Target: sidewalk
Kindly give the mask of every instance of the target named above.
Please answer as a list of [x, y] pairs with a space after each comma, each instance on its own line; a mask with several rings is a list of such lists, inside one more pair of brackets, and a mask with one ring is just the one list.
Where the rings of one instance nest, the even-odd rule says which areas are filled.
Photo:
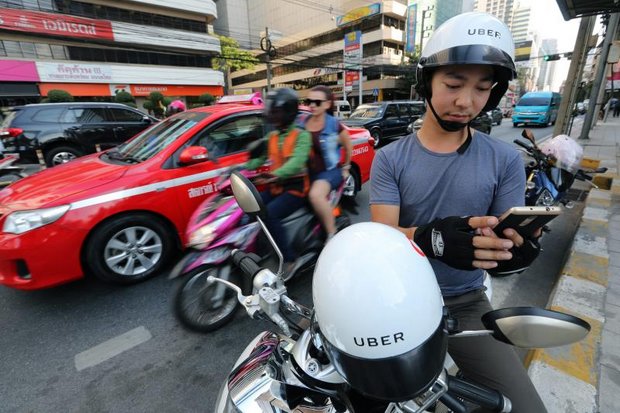
[[[584, 157], [601, 161], [599, 165], [609, 168], [606, 173], [597, 177], [595, 183], [602, 184], [600, 189], [592, 189], [587, 197], [584, 212], [567, 261], [551, 295], [548, 304], [548, 308], [573, 314], [588, 321], [592, 327], [590, 334], [580, 343], [564, 347], [532, 351], [528, 356], [529, 374], [550, 413], [620, 413], [620, 175], [618, 175], [620, 155], [620, 119], [609, 116], [606, 122], [599, 121], [590, 132], [588, 140], [578, 140], [582, 125], [575, 126], [570, 134], [584, 147]], [[606, 183], [609, 189], [602, 189]]]

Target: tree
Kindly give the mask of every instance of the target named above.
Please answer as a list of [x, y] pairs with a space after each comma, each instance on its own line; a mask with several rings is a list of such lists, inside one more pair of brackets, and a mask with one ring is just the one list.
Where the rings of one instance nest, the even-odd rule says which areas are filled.
[[64, 90], [57, 89], [53, 89], [48, 92], [47, 98], [42, 100], [43, 103], [51, 103], [66, 102], [70, 102], [74, 101], [74, 97], [68, 92]]
[[128, 92], [124, 91], [119, 91], [115, 96], [114, 100], [119, 103], [120, 103], [136, 108], [137, 106], [135, 102], [135, 98]]
[[200, 95], [197, 100], [203, 105], [201, 106], [207, 106], [212, 105], [215, 101], [215, 97], [212, 95], [208, 93], [203, 93], [205, 94]]
[[213, 68], [223, 72], [225, 77], [225, 94], [229, 94], [231, 89], [230, 78], [230, 72], [232, 71], [244, 69], [253, 69], [255, 65], [259, 62], [257, 58], [248, 51], [240, 49], [237, 41], [229, 37], [218, 35], [219, 40], [220, 40], [221, 52], [219, 56], [212, 59], [212, 64]]
[[149, 111], [149, 114], [153, 114], [156, 118], [161, 118], [164, 116], [166, 108], [171, 103], [171, 99], [163, 96], [160, 92], [151, 92], [148, 97], [146, 101], [143, 103], [143, 107]]

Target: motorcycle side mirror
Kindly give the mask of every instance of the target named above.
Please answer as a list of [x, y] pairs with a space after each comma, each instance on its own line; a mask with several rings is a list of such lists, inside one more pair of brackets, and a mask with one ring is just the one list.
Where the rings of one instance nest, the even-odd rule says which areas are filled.
[[235, 171], [230, 175], [230, 180], [233, 194], [237, 202], [243, 211], [250, 216], [260, 216], [264, 215], [265, 207], [259, 192], [250, 180], [239, 172]]
[[230, 181], [233, 194], [238, 204], [245, 213], [256, 218], [274, 249], [279, 259], [279, 263], [277, 275], [280, 276], [283, 274], [283, 256], [275, 241], [268, 230], [261, 218], [264, 218], [266, 211], [265, 205], [259, 192], [250, 180], [238, 171], [233, 171], [230, 177]]
[[535, 146], [536, 146], [536, 141], [533, 133], [529, 128], [528, 130], [527, 128], [523, 130], [522, 135], [523, 137], [527, 139]]
[[482, 321], [486, 328], [492, 331], [493, 337], [498, 340], [517, 347], [528, 348], [540, 348], [555, 347], [570, 344], [582, 340], [589, 333], [591, 326], [585, 321], [577, 317], [561, 312], [534, 307], [513, 307], [490, 311], [482, 316]]

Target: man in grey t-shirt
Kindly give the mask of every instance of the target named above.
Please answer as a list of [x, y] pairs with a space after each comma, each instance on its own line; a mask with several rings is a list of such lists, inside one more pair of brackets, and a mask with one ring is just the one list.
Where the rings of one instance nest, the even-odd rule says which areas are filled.
[[[418, 132], [389, 145], [377, 153], [371, 171], [370, 207], [372, 220], [395, 227], [415, 241], [430, 260], [442, 291], [445, 305], [462, 330], [484, 330], [480, 317], [492, 309], [484, 293], [483, 271], [521, 272], [537, 257], [539, 249], [536, 239], [524, 239], [513, 229], [504, 230], [502, 239], [491, 230], [498, 222], [497, 217], [511, 207], [523, 205], [525, 189], [524, 166], [517, 151], [469, 127], [469, 123], [481, 112], [494, 108], [506, 91], [510, 80], [515, 76], [513, 37], [503, 22], [486, 13], [464, 13], [447, 21], [434, 32], [421, 55], [417, 70], [417, 90], [426, 100], [428, 110], [422, 127]], [[449, 339], [448, 351], [465, 377], [500, 391], [512, 401], [513, 412], [541, 413], [546, 410], [513, 348], [488, 336]]]

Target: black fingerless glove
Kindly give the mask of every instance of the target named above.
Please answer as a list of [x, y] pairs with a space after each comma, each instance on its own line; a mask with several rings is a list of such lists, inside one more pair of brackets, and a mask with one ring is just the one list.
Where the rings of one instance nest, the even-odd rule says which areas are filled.
[[474, 234], [473, 229], [468, 223], [470, 217], [448, 217], [443, 219], [438, 219], [428, 224], [417, 227], [413, 239], [416, 244], [420, 247], [427, 257], [437, 259], [454, 268], [464, 270], [474, 270], [473, 263], [475, 258], [474, 254], [475, 250], [473, 243]]
[[525, 239], [524, 243], [519, 247], [513, 247], [510, 251], [513, 257], [509, 260], [505, 261], [498, 261], [498, 266], [492, 269], [487, 270], [492, 276], [504, 276], [524, 272], [538, 256], [541, 250], [541, 248], [538, 239]]

